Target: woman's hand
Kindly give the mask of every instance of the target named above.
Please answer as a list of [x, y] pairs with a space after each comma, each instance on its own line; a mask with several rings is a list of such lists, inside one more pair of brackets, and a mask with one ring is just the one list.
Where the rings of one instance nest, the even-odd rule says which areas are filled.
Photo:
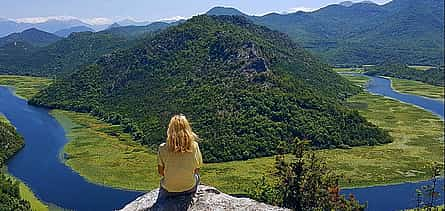
[[164, 166], [158, 165], [158, 172], [160, 176], [164, 176]]

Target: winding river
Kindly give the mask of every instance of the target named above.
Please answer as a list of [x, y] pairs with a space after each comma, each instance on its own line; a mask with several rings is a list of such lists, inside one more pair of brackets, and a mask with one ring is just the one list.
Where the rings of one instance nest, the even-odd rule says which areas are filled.
[[[25, 147], [8, 162], [8, 169], [11, 174], [25, 182], [41, 200], [64, 208], [78, 210], [114, 210], [133, 200], [142, 193], [122, 190], [105, 187], [87, 182], [80, 176], [59, 160], [61, 150], [68, 140], [62, 127], [48, 112], [48, 110], [28, 105], [26, 101], [15, 96], [8, 87], [0, 87], [0, 113], [4, 114], [24, 137], [26, 143]], [[361, 202], [368, 201], [368, 210], [398, 210], [415, 207], [415, 190], [428, 182], [418, 182], [392, 185], [342, 190], [344, 194], [353, 193]], [[372, 76], [367, 88], [369, 92], [389, 97], [424, 108], [443, 118], [444, 114], [444, 102], [417, 96], [398, 93], [392, 90], [390, 80]], [[441, 178], [437, 187], [443, 187], [444, 182]], [[439, 197], [438, 204], [444, 204], [443, 197]], [[436, 188], [440, 190], [444, 196], [443, 188]]]
[[63, 128], [45, 109], [29, 106], [26, 101], [15, 96], [8, 87], [0, 87], [0, 113], [3, 113], [17, 129], [20, 134], [24, 137], [26, 143], [24, 148], [8, 161], [8, 171], [13, 175], [21, 180], [29, 186], [39, 199], [45, 202], [53, 204], [63, 208], [75, 210], [81, 210], [108, 211], [121, 208], [142, 193], [115, 189], [89, 183], [63, 163], [59, 158], [60, 153], [63, 147], [68, 141]]
[[[362, 188], [346, 189], [341, 192], [347, 195], [350, 193], [354, 194], [359, 201], [364, 202], [368, 202], [368, 210], [377, 211], [383, 211], [387, 210], [390, 211], [407, 209], [416, 207], [416, 189], [419, 189], [423, 186], [431, 183], [427, 181], [422, 182], [398, 184], [394, 185], [378, 186]], [[400, 93], [393, 90], [391, 84], [391, 80], [381, 77], [374, 77], [361, 74], [351, 73], [343, 73], [345, 74], [359, 76], [365, 76], [370, 78], [366, 86], [367, 91], [371, 93], [395, 99], [405, 103], [411, 104], [429, 111], [443, 119], [444, 119], [444, 103], [445, 102], [429, 98], [413, 95]], [[440, 192], [440, 196], [436, 201], [436, 205], [444, 204], [444, 180], [442, 177], [438, 182], [436, 190]]]

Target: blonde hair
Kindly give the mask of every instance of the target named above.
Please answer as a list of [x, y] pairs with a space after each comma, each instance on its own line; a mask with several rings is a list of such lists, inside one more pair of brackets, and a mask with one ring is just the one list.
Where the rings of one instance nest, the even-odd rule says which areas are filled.
[[188, 121], [184, 115], [180, 114], [181, 115], [176, 115], [171, 118], [168, 128], [167, 133], [167, 140], [166, 144], [169, 151], [174, 152], [192, 152], [192, 143], [198, 139], [197, 135], [193, 132], [191, 127]]

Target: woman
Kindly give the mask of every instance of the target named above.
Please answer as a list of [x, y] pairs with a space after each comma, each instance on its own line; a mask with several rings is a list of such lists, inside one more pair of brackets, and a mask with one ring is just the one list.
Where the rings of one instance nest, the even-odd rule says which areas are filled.
[[175, 115], [170, 121], [167, 132], [167, 138], [166, 143], [164, 143], [159, 146], [158, 157], [158, 173], [162, 176], [158, 201], [171, 196], [194, 194], [197, 190], [199, 182], [199, 169], [203, 166], [202, 158], [197, 141], [198, 137], [193, 131], [188, 121], [184, 115]]

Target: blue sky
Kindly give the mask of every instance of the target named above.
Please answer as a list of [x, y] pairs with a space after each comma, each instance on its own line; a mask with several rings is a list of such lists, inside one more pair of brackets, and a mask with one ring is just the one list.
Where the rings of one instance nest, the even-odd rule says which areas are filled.
[[[107, 23], [128, 18], [135, 20], [153, 21], [167, 19], [177, 19], [182, 17], [186, 18], [201, 13], [205, 12], [212, 7], [217, 6], [229, 6], [237, 8], [246, 13], [258, 15], [265, 14], [271, 12], [294, 12], [298, 10], [313, 10], [331, 4], [340, 2], [343, 0], [236, 0], [135, 0], [6, 0], [1, 3], [0, 14], [1, 18], [17, 19], [27, 22], [36, 22], [45, 20], [47, 17], [68, 18], [77, 18], [93, 24]], [[390, 0], [374, 0], [374, 2], [381, 4]], [[359, 0], [352, 0], [356, 2]]]

